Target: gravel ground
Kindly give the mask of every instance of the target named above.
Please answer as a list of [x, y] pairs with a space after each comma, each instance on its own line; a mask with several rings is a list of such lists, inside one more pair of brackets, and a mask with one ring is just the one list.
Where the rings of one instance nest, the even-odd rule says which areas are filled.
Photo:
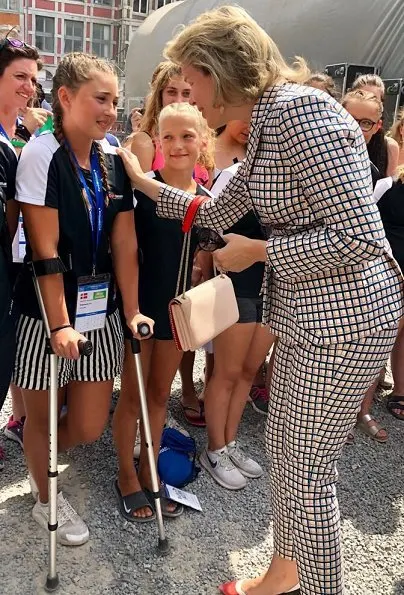
[[[125, 523], [118, 513], [111, 485], [117, 466], [109, 428], [95, 445], [78, 448], [59, 459], [60, 482], [70, 501], [88, 523], [91, 535], [90, 542], [79, 548], [58, 547], [58, 569], [61, 581], [59, 594], [169, 595], [214, 595], [218, 584], [234, 577], [254, 576], [265, 568], [270, 560], [272, 544], [272, 528], [267, 473], [262, 479], [250, 481], [242, 492], [232, 493], [218, 487], [204, 471], [188, 489], [198, 495], [204, 513], [188, 511], [180, 518], [165, 524], [172, 548], [169, 557], [159, 558], [155, 552], [157, 533], [155, 524], [143, 525]], [[339, 496], [341, 508], [347, 590], [348, 595], [404, 595], [402, 553], [404, 541], [404, 450], [403, 427], [378, 404], [375, 411], [386, 425], [390, 436], [388, 444], [380, 445], [358, 435], [355, 446], [346, 448], [340, 466]], [[22, 454], [18, 445], [6, 441], [6, 468], [0, 475], [0, 594], [43, 594], [47, 560], [47, 539], [29, 515], [33, 504]], [[264, 418], [247, 406], [240, 433], [241, 442], [265, 467], [264, 440]], [[179, 406], [179, 382], [176, 378], [170, 410], [178, 421], [183, 421]], [[0, 415], [1, 427], [6, 421], [11, 408], [8, 400]], [[204, 443], [204, 430], [192, 429], [199, 446]], [[196, 377], [202, 373], [202, 357], [197, 356]]]

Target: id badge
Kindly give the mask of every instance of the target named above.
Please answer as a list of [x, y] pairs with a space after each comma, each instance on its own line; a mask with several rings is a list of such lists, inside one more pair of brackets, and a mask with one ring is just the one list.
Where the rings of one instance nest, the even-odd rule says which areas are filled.
[[75, 330], [81, 333], [104, 328], [106, 319], [110, 276], [108, 273], [103, 275], [98, 275], [78, 278], [78, 291], [76, 312], [75, 321]]
[[23, 261], [26, 253], [26, 239], [24, 230], [23, 219], [21, 215], [19, 217], [17, 232], [18, 236], [18, 255], [22, 262]]

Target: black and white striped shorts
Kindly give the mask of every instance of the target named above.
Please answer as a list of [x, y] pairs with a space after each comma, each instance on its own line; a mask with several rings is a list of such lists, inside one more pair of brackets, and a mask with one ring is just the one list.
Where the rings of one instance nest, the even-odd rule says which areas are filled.
[[[107, 316], [105, 328], [83, 333], [93, 344], [93, 353], [88, 357], [82, 357], [77, 360], [58, 359], [58, 375], [59, 387], [65, 386], [71, 381], [104, 381], [111, 380], [121, 374], [123, 359], [123, 334], [119, 314], [117, 310], [112, 314]], [[45, 354], [45, 332], [43, 322], [21, 314], [17, 327], [17, 349], [13, 380], [18, 387], [28, 390], [47, 390], [49, 386], [49, 356]]]

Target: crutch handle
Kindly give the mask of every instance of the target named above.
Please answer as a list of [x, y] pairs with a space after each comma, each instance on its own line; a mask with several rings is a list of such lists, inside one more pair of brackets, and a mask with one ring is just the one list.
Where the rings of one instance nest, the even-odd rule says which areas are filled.
[[[145, 337], [146, 337], [151, 334], [151, 329], [148, 323], [140, 323], [138, 326], [137, 330], [140, 336]], [[135, 355], [140, 353], [140, 342], [138, 338], [132, 337], [131, 342], [132, 353]]]
[[87, 340], [85, 341], [81, 340], [79, 341], [78, 342], [78, 348], [80, 355], [89, 356], [92, 354], [93, 350], [93, 345], [91, 341]]
[[150, 336], [151, 330], [149, 324], [146, 323], [142, 323], [138, 325], [138, 333], [143, 337], [147, 337], [149, 334]]

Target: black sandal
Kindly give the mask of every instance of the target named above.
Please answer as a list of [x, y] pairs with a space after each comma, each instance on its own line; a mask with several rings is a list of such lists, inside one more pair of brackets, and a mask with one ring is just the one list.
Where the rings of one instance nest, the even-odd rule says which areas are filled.
[[[142, 490], [123, 496], [120, 490], [117, 480], [114, 480], [113, 486], [119, 505], [119, 511], [124, 519], [130, 522], [147, 523], [155, 520], [156, 516], [154, 510], [145, 494]], [[146, 507], [150, 508], [152, 515], [145, 517], [135, 516], [133, 513], [140, 509]]]
[[[160, 497], [162, 513], [163, 517], [170, 518], [176, 518], [182, 515], [184, 511], [184, 506], [181, 504], [168, 499], [165, 495], [163, 487], [160, 491]], [[154, 496], [152, 491], [146, 488], [143, 488], [143, 491], [148, 501], [149, 506], [155, 511], [155, 501]], [[174, 511], [167, 510], [167, 506], [169, 502], [172, 502], [176, 505]]]
[[[386, 409], [390, 412], [392, 416], [401, 421], [404, 421], [404, 395], [391, 395], [386, 402]], [[402, 414], [397, 414], [394, 410], [399, 410]]]

